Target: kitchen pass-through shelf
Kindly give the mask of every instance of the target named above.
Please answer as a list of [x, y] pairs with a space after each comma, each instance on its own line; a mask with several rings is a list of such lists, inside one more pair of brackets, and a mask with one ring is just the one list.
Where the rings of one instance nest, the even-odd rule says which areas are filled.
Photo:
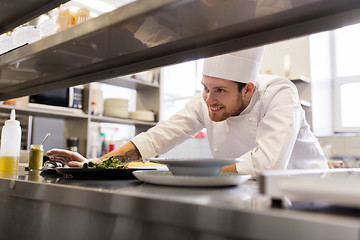
[[[74, 26], [30, 44], [17, 48], [0, 56], [0, 100], [35, 94], [41, 92], [93, 82], [173, 64], [212, 56], [224, 53], [271, 43], [295, 37], [333, 29], [355, 23], [360, 21], [360, 2], [356, 0], [337, 0], [313, 1], [293, 0], [288, 8], [272, 10], [260, 15], [256, 14], [259, 10], [253, 1], [221, 1], [214, 7], [202, 1], [194, 0], [161, 0], [155, 1], [139, 0], [125, 6], [118, 8], [113, 11]], [[1, 9], [3, 19], [0, 19], [0, 24], [4, 25], [2, 31], [10, 30], [14, 24], [24, 22], [23, 16], [38, 16], [50, 9], [38, 7], [63, 3], [67, 1], [52, 1], [38, 0], [26, 1], [30, 6], [23, 13], [17, 10], [24, 10], [22, 1], [7, 0]], [[161, 41], [148, 43], [145, 39], [140, 39], [128, 27], [134, 24], [138, 24], [151, 32], [151, 27], [161, 26], [167, 34], [172, 31], [171, 36], [163, 37], [158, 36]], [[18, 21], [5, 21], [5, 15], [10, 19], [15, 19]], [[152, 23], [148, 29], [143, 23]], [[19, 8], [14, 7], [15, 11], [10, 10], [19, 3]]]

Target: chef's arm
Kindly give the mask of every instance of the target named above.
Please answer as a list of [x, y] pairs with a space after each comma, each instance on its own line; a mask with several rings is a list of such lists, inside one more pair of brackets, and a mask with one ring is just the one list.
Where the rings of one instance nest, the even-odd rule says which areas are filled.
[[148, 160], [147, 159], [163, 154], [182, 142], [194, 135], [198, 130], [203, 128], [197, 117], [199, 114], [195, 111], [199, 108], [201, 96], [196, 96], [188, 102], [184, 108], [180, 110], [169, 119], [167, 120], [161, 121], [155, 126], [145, 132], [140, 133], [123, 146], [99, 158], [99, 162], [104, 159], [113, 156], [122, 157], [126, 162], [137, 161], [141, 161], [145, 164]]
[[77, 152], [70, 151], [62, 149], [52, 149], [47, 152], [47, 156], [52, 160], [66, 164], [70, 167], [82, 167], [84, 163], [86, 163], [90, 161], [100, 163], [105, 159], [112, 156], [122, 157], [126, 161], [124, 162], [138, 161], [142, 160], [141, 154], [137, 148], [132, 142], [127, 142], [124, 146], [105, 155], [97, 159], [87, 159]]
[[103, 160], [112, 156], [115, 156], [121, 158], [126, 162], [141, 161], [142, 159], [141, 155], [139, 151], [135, 145], [130, 141], [118, 149], [106, 154], [99, 158], [99, 162], [101, 162]]
[[147, 131], [141, 133], [134, 137], [131, 141], [139, 151], [143, 162], [146, 163], [147, 159], [162, 155], [191, 137], [195, 136], [196, 133], [204, 127], [200, 118], [203, 114], [198, 113], [204, 108], [200, 106], [203, 102], [200, 95], [197, 95], [188, 102], [185, 107], [168, 119], [158, 122], [158, 124]]

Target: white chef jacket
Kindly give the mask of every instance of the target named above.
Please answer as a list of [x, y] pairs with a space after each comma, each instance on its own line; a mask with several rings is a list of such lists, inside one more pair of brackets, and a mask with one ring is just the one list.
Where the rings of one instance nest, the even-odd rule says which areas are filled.
[[214, 122], [209, 118], [207, 106], [201, 96], [197, 95], [187, 103], [185, 107], [169, 119], [160, 122], [154, 127], [145, 132], [138, 135], [131, 140], [139, 150], [143, 159], [163, 154], [184, 141], [192, 137], [201, 129], [206, 128], [209, 143], [212, 154], [215, 158], [239, 158], [243, 161], [236, 164], [237, 173], [250, 174], [255, 177], [264, 170], [277, 169], [329, 168], [320, 145], [317, 139], [310, 130], [310, 126], [305, 119], [305, 113], [300, 104], [296, 87], [292, 82], [284, 78], [268, 75], [259, 75], [255, 85], [255, 91], [247, 108], [237, 116], [232, 117], [220, 122]]

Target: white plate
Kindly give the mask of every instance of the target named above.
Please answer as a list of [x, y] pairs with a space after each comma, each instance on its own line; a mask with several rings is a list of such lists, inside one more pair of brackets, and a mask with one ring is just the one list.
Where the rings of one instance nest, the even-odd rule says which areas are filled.
[[129, 113], [129, 117], [130, 119], [146, 121], [154, 121], [154, 112], [145, 110], [137, 110], [139, 111], [131, 112]]
[[175, 186], [183, 186], [202, 187], [225, 186], [230, 186], [239, 185], [243, 183], [249, 179], [251, 175], [242, 175], [234, 173], [220, 173], [219, 176], [213, 177], [207, 177], [185, 176], [173, 176], [170, 171], [154, 171], [150, 170], [148, 171], [134, 171], [133, 173], [135, 177], [144, 182], [153, 184]]
[[221, 168], [226, 165], [234, 164], [240, 161], [239, 159], [231, 159], [209, 158], [150, 158], [149, 161], [151, 162], [163, 164], [167, 165], [167, 166], [173, 175], [182, 176], [204, 176], [213, 177], [217, 176], [220, 172]]

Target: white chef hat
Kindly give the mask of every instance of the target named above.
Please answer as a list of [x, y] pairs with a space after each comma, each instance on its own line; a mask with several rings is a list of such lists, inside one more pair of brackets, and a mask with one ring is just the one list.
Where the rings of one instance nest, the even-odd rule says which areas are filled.
[[204, 62], [203, 75], [239, 82], [245, 83], [250, 82], [255, 82], [259, 71], [262, 57], [265, 47], [261, 46], [263, 47], [258, 47], [235, 52], [231, 53], [208, 58]]

